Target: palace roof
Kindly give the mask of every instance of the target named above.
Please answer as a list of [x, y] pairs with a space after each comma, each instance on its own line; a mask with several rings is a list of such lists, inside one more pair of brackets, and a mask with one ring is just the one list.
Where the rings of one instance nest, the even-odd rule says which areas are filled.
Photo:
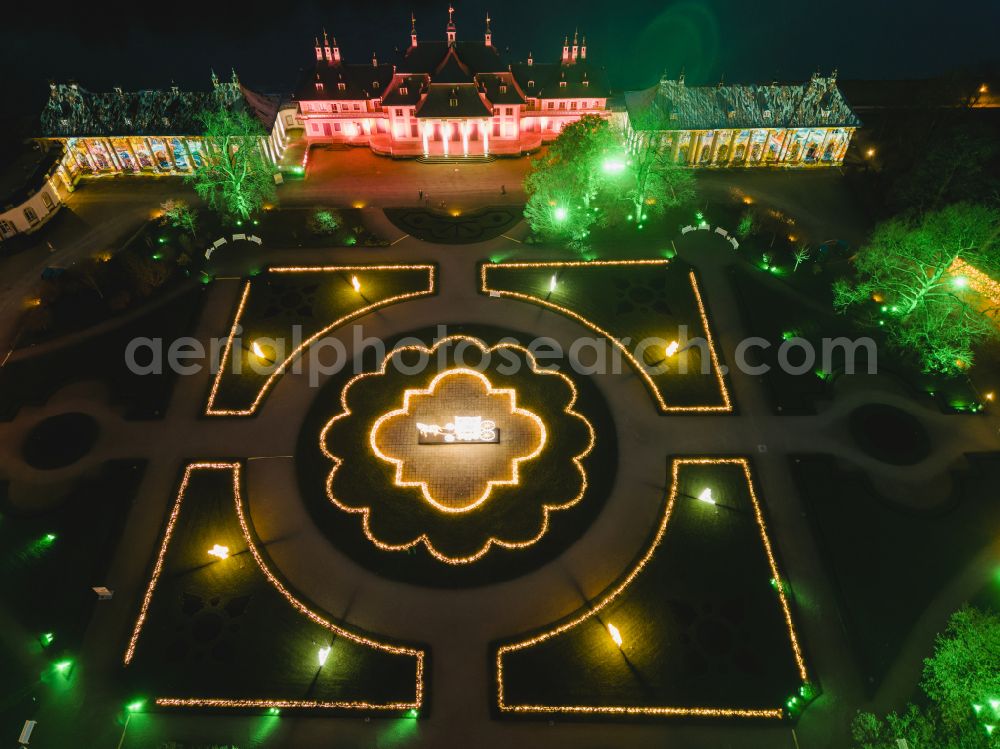
[[525, 100], [517, 86], [512, 74], [480, 74], [475, 77], [481, 91], [489, 102], [495, 105], [505, 104], [523, 104]]
[[505, 72], [508, 67], [495, 47], [486, 45], [481, 41], [457, 41], [451, 46], [445, 41], [420, 41], [416, 47], [411, 46], [405, 52], [403, 58], [398, 67], [399, 72], [408, 73], [423, 73], [432, 74], [437, 81], [437, 71], [450, 58], [456, 58], [464, 67], [468, 74]]
[[465, 117], [486, 118], [492, 116], [492, 110], [483, 100], [478, 89], [475, 84], [454, 85], [442, 84], [432, 84], [429, 88], [426, 96], [415, 111], [415, 116], [419, 118], [454, 118]]
[[836, 75], [824, 78], [814, 74], [809, 82], [798, 84], [745, 85], [741, 84], [687, 87], [682, 78], [678, 81], [663, 79], [658, 85], [645, 90], [626, 92], [625, 97], [627, 111], [633, 127], [643, 130], [676, 130], [699, 129], [824, 127], [856, 127], [862, 124], [836, 85]]
[[[394, 81], [392, 86], [383, 98], [383, 106], [415, 106], [419, 101], [429, 78], [425, 74], [397, 77]], [[406, 93], [401, 93], [404, 88]]]
[[245, 111], [258, 119], [266, 131], [270, 131], [274, 124], [280, 102], [277, 98], [256, 93], [239, 83], [234, 74], [232, 83], [221, 83], [213, 76], [213, 89], [209, 91], [181, 91], [176, 87], [166, 90], [150, 90], [126, 92], [119, 89], [105, 93], [93, 93], [75, 84], [50, 84], [50, 96], [40, 116], [41, 136], [48, 137], [196, 135], [204, 132], [199, 116], [202, 111], [221, 108]]
[[511, 71], [525, 95], [530, 98], [555, 99], [608, 98], [609, 87], [606, 71], [601, 67], [584, 60], [578, 60], [571, 64], [553, 63], [518, 63], [511, 66]]
[[[388, 87], [393, 78], [393, 65], [388, 63], [374, 64], [351, 64], [318, 62], [315, 66], [304, 71], [300, 78], [293, 99], [298, 100], [312, 100], [355, 101], [379, 98]], [[322, 90], [317, 88], [316, 83], [322, 84]]]

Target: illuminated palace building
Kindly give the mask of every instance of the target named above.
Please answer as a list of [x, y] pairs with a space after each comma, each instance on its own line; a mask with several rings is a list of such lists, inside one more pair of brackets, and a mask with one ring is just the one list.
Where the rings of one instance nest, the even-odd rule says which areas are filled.
[[653, 88], [625, 93], [626, 111], [623, 119], [630, 141], [654, 139], [680, 163], [702, 167], [731, 167], [837, 165], [842, 163], [853, 133], [861, 124], [837, 86], [835, 72], [826, 78], [815, 73], [807, 83], [798, 84], [686, 86], [683, 74], [676, 81], [664, 78]]
[[321, 140], [367, 145], [377, 153], [394, 156], [469, 157], [531, 152], [557, 136], [563, 126], [585, 114], [609, 116], [607, 79], [604, 70], [588, 61], [586, 37], [565, 38], [559, 62], [536, 62], [531, 54], [524, 63], [508, 63], [494, 44], [488, 15], [481, 40], [459, 41], [452, 8], [443, 40], [421, 41], [413, 17], [409, 45], [396, 64], [380, 62], [374, 57], [367, 64], [345, 64], [335, 37], [332, 42], [325, 32], [315, 45], [315, 64], [305, 71], [295, 94], [308, 141]]

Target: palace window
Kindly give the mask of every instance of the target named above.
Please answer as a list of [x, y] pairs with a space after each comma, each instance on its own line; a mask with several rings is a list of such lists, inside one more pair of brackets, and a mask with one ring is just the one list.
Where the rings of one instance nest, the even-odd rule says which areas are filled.
[[23, 212], [26, 219], [31, 223], [35, 223], [39, 220], [37, 214], [34, 209], [30, 207], [26, 207]]
[[589, 87], [589, 80], [584, 80], [581, 84], [585, 87]]
[[554, 109], [555, 105], [555, 103], [551, 101], [547, 102], [547, 108], [550, 109]]
[[317, 92], [323, 92], [324, 88], [324, 86], [322, 82], [316, 82], [315, 84], [315, 88]]
[[403, 86], [399, 88], [399, 91], [400, 95], [404, 96], [408, 95], [408, 87], [404, 86]]
[[344, 82], [338, 82], [338, 90], [343, 91], [347, 90], [346, 89], [346, 83]]
[[499, 91], [502, 95], [503, 94], [507, 93], [507, 88], [506, 84], [501, 84], [499, 87]]
[[561, 110], [564, 110], [566, 107], [566, 102], [564, 101], [560, 101], [559, 103], [559, 107], [557, 107]]
[[770, 120], [772, 116], [772, 112], [768, 109], [763, 111], [763, 118], [767, 120]]
[[377, 89], [376, 90], [380, 88], [380, 83], [377, 81], [373, 81], [372, 84], [373, 89]]
[[559, 84], [560, 88], [566, 88], [567, 86], [567, 82], [565, 81], [560, 81]]
[[512, 116], [514, 112], [513, 107], [507, 107], [506, 110], [506, 115], [508, 116]]
[[458, 99], [456, 98], [450, 98], [449, 101], [449, 106], [454, 108], [458, 106]]
[[674, 112], [670, 112], [670, 120], [675, 121], [679, 119], [678, 113]]
[[360, 111], [360, 104], [358, 103], [354, 103], [353, 108], [356, 111]]
[[572, 101], [570, 105], [570, 109], [572, 110], [576, 110], [577, 108], [577, 103], [576, 101]]
[[396, 108], [395, 113], [396, 117], [403, 117], [404, 115], [404, 110], [401, 108]]

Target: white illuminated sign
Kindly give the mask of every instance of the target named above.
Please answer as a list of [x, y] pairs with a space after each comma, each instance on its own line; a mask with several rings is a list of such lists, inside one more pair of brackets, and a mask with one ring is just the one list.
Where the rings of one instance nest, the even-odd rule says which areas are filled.
[[417, 423], [418, 437], [418, 444], [486, 444], [499, 442], [499, 430], [494, 421], [475, 416], [455, 416], [453, 421], [444, 425]]

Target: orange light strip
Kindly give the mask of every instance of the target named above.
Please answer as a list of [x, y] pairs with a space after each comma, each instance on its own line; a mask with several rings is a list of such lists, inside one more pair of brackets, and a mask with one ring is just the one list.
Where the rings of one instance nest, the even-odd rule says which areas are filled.
[[[394, 485], [401, 487], [419, 487], [425, 500], [437, 509], [446, 513], [463, 513], [479, 507], [490, 497], [494, 486], [507, 486], [519, 484], [519, 467], [522, 462], [533, 459], [539, 455], [546, 444], [547, 436], [545, 425], [535, 413], [516, 407], [516, 392], [511, 388], [495, 389], [487, 377], [478, 371], [466, 368], [455, 368], [440, 373], [434, 378], [426, 389], [408, 389], [404, 391], [403, 407], [384, 414], [376, 420], [369, 434], [369, 443], [372, 450], [379, 458], [394, 465]], [[378, 447], [376, 435], [382, 424], [389, 419], [408, 414], [411, 396], [426, 396], [434, 394], [438, 385], [442, 379], [453, 376], [471, 376], [481, 380], [487, 391], [487, 395], [504, 395], [509, 398], [512, 414], [517, 414], [532, 420], [538, 429], [540, 437], [537, 445], [531, 453], [511, 459], [511, 479], [490, 480], [481, 496], [470, 503], [457, 507], [448, 506], [437, 501], [431, 494], [426, 481], [403, 481], [402, 476], [405, 461], [387, 455]]]
[[[748, 460], [744, 458], [675, 458], [672, 463], [672, 484], [662, 519], [652, 543], [628, 575], [602, 599], [582, 614], [552, 629], [535, 636], [499, 647], [496, 656], [497, 705], [501, 712], [651, 715], [671, 716], [781, 718], [783, 714], [782, 708], [768, 709], [685, 707], [662, 707], [553, 705], [507, 704], [504, 697], [503, 656], [507, 653], [530, 648], [575, 627], [598, 613], [618, 598], [644, 569], [661, 544], [679, 493], [679, 473], [681, 465], [739, 465], [743, 469], [771, 573], [775, 581], [781, 579], [768, 536], [759, 501], [755, 491]], [[778, 593], [794, 658], [802, 681], [808, 682], [807, 671], [783, 586], [778, 585]]]
[[949, 274], [953, 276], [961, 276], [967, 279], [969, 288], [978, 293], [990, 301], [993, 305], [1000, 306], [1000, 284], [988, 275], [960, 258], [956, 258], [949, 268]]
[[329, 708], [371, 710], [393, 710], [420, 709], [423, 700], [425, 651], [420, 649], [391, 645], [355, 633], [333, 623], [315, 612], [290, 593], [268, 566], [253, 540], [245, 513], [241, 487], [242, 464], [233, 462], [215, 463], [191, 463], [186, 468], [159, 551], [156, 564], [152, 573], [124, 660], [126, 666], [132, 661], [153, 594], [162, 571], [163, 563], [186, 490], [195, 470], [228, 470], [232, 473], [235, 510], [244, 539], [260, 571], [268, 581], [292, 607], [311, 621], [334, 634], [358, 644], [395, 655], [414, 657], [416, 662], [415, 694], [413, 702], [371, 703], [360, 701], [332, 701], [206, 698], [158, 698], [155, 704], [165, 706], [219, 707], [274, 707]]
[[718, 412], [733, 412], [732, 402], [720, 366], [703, 301], [694, 271], [690, 272], [689, 277], [696, 301], [711, 359], [723, 404], [718, 406], [672, 406], [668, 405], [659, 387], [642, 363], [638, 361], [616, 337], [588, 319], [568, 308], [534, 295], [508, 290], [489, 288], [487, 277], [489, 269], [503, 268], [556, 269], [565, 268], [603, 266], [669, 265], [670, 260], [646, 259], [648, 260], [539, 262], [483, 263], [480, 268], [481, 291], [523, 300], [550, 308], [575, 320], [608, 339], [618, 348], [649, 387], [661, 411], [665, 413]]
[[[384, 358], [377, 371], [358, 374], [348, 381], [341, 390], [341, 402], [342, 412], [336, 415], [324, 426], [319, 438], [320, 449], [335, 465], [327, 477], [326, 490], [328, 499], [336, 506], [345, 512], [362, 514], [362, 528], [365, 535], [376, 547], [385, 551], [400, 551], [412, 548], [422, 543], [433, 557], [445, 563], [458, 565], [472, 563], [485, 556], [493, 545], [509, 549], [525, 548], [538, 542], [548, 530], [550, 512], [566, 509], [578, 503], [585, 494], [588, 484], [587, 475], [581, 461], [592, 451], [596, 441], [596, 434], [589, 420], [573, 409], [578, 397], [577, 389], [572, 380], [563, 373], [539, 368], [536, 360], [528, 349], [517, 344], [505, 343], [487, 347], [481, 340], [463, 335], [455, 335], [441, 339], [432, 347], [413, 345], [396, 348]], [[543, 504], [543, 520], [542, 527], [536, 537], [523, 541], [510, 541], [491, 536], [481, 548], [471, 555], [463, 557], [452, 557], [444, 554], [435, 547], [425, 533], [405, 544], [390, 544], [382, 541], [371, 532], [369, 521], [371, 506], [355, 507], [343, 504], [333, 493], [332, 484], [336, 473], [344, 461], [327, 448], [327, 435], [333, 424], [352, 414], [347, 402], [347, 393], [354, 384], [364, 378], [384, 375], [389, 362], [395, 355], [409, 351], [419, 351], [431, 356], [440, 346], [457, 341], [469, 342], [488, 354], [506, 347], [523, 353], [534, 375], [561, 377], [571, 390], [570, 402], [563, 409], [564, 413], [582, 421], [588, 429], [589, 440], [585, 449], [572, 459], [581, 477], [581, 488], [579, 493], [567, 502], [555, 505]]]
[[219, 369], [213, 382], [205, 412], [209, 416], [248, 416], [254, 414], [267, 393], [288, 364], [296, 358], [309, 346], [330, 331], [353, 319], [380, 308], [409, 299], [433, 294], [435, 290], [436, 269], [433, 264], [414, 265], [355, 265], [333, 266], [296, 266], [269, 268], [268, 273], [326, 273], [356, 271], [423, 270], [428, 271], [428, 287], [422, 290], [395, 295], [359, 308], [337, 319], [302, 342], [279, 364], [275, 368], [261, 387], [249, 409], [216, 409], [214, 405], [230, 355], [235, 334], [242, 318], [252, 282], [247, 282], [224, 349]]

